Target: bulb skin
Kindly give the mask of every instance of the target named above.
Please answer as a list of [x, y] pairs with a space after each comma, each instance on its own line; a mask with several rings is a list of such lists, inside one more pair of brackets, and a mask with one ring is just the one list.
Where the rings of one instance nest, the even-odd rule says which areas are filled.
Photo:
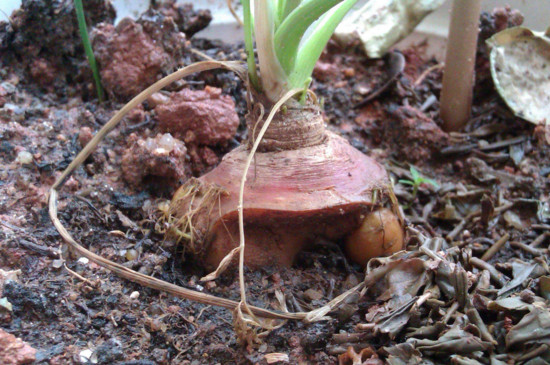
[[390, 209], [382, 208], [367, 214], [359, 228], [353, 232], [347, 237], [345, 245], [345, 251], [349, 259], [354, 262], [363, 266], [367, 265], [368, 260], [374, 257], [387, 256], [399, 251], [403, 249], [404, 235], [403, 229], [396, 215]]

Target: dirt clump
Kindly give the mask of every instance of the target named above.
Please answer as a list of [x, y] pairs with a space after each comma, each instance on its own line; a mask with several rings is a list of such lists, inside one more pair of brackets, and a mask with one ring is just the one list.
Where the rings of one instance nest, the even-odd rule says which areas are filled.
[[388, 112], [389, 112], [388, 119], [383, 122], [383, 127], [380, 132], [384, 134], [382, 139], [386, 141], [392, 141], [396, 149], [401, 154], [406, 157], [406, 161], [416, 162], [431, 159], [435, 153], [439, 151], [442, 147], [448, 145], [449, 137], [447, 133], [443, 132], [435, 122], [425, 114], [416, 108], [406, 105], [395, 108], [390, 106]]
[[193, 3], [177, 4], [175, 0], [166, 0], [168, 1], [157, 2], [153, 3], [151, 8], [146, 14], [152, 11], [156, 11], [167, 17], [171, 17], [176, 24], [181, 32], [184, 32], [187, 37], [193, 36], [194, 34], [207, 27], [212, 19], [212, 16], [210, 10], [193, 10]]
[[508, 6], [504, 7], [496, 7], [491, 13], [485, 12], [482, 13], [480, 19], [480, 40], [484, 41], [484, 40], [505, 29], [521, 25], [524, 21], [524, 17], [521, 12]]
[[36, 350], [18, 338], [0, 329], [0, 363], [6, 365], [16, 365], [29, 364], [35, 361]]
[[[116, 27], [110, 24], [100, 24], [93, 32], [93, 42], [94, 53], [98, 62], [103, 86], [109, 95], [124, 100], [134, 96], [163, 76], [163, 72], [173, 69], [176, 65], [170, 55], [150, 36], [144, 31], [143, 26], [126, 17]], [[184, 44], [185, 36], [180, 33], [181, 44]]]
[[[31, 76], [32, 81], [49, 90], [62, 93], [66, 84], [74, 80], [83, 81], [91, 79], [85, 53], [81, 41], [73, 1], [65, 1], [23, 0], [20, 9], [14, 11], [9, 22], [0, 24], [0, 63], [3, 67], [9, 64], [22, 69]], [[85, 3], [85, 10], [86, 20], [89, 27], [101, 22], [112, 23], [116, 15], [114, 8], [110, 2], [103, 0], [90, 0]]]
[[130, 135], [129, 140], [129, 148], [126, 149], [122, 157], [122, 171], [123, 177], [128, 184], [137, 188], [149, 177], [153, 179], [152, 183], [159, 183], [170, 187], [175, 188], [185, 181], [189, 174], [186, 168], [185, 160], [187, 149], [183, 142], [167, 134], [159, 134], [153, 138], [140, 138], [134, 134]]
[[495, 8], [491, 13], [487, 12], [482, 12], [480, 19], [480, 30], [477, 48], [475, 72], [476, 82], [476, 86], [474, 92], [474, 97], [479, 97], [485, 95], [490, 95], [493, 88], [493, 83], [490, 70], [490, 49], [485, 41], [495, 34], [508, 28], [519, 26], [523, 23], [524, 18], [520, 11], [508, 7]]
[[156, 106], [155, 110], [159, 124], [159, 128], [163, 131], [171, 133], [174, 137], [182, 139], [188, 144], [197, 144], [210, 146], [227, 143], [235, 134], [240, 121], [235, 109], [235, 104], [230, 96], [222, 95], [222, 89], [207, 86], [204, 90], [197, 91], [188, 89], [184, 89], [172, 95], [168, 103]]

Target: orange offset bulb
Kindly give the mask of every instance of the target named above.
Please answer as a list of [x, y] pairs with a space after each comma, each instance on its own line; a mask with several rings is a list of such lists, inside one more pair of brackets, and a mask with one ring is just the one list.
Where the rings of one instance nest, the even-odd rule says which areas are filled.
[[387, 256], [399, 251], [403, 249], [404, 236], [403, 229], [396, 215], [390, 210], [386, 208], [382, 208], [368, 214], [359, 228], [348, 236], [345, 247], [346, 254], [350, 260], [363, 266], [367, 264], [368, 260], [374, 257]]

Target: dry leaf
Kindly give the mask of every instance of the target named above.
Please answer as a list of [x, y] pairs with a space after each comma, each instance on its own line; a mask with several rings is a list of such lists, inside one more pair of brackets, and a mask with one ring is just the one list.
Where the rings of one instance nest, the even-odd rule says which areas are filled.
[[549, 29], [546, 33], [536, 32], [524, 27], [515, 27], [499, 32], [486, 41], [491, 48], [490, 59], [492, 77], [497, 90], [511, 110], [518, 116], [534, 124], [546, 124], [550, 123], [549, 117], [550, 113], [550, 68], [546, 66], [550, 63], [550, 41], [548, 37]]

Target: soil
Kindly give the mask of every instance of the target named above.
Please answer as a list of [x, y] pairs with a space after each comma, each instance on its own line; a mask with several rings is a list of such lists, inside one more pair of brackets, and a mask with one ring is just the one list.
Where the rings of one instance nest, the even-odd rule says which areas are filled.
[[[47, 208], [47, 190], [85, 144], [131, 96], [173, 69], [202, 59], [193, 49], [219, 60], [242, 60], [244, 47], [195, 38], [192, 34], [209, 23], [209, 12], [172, 4], [151, 10], [140, 20], [112, 26], [113, 10], [100, 0], [87, 25], [104, 38], [97, 51], [103, 77], [113, 74], [109, 100], [100, 104], [95, 98], [92, 76], [79, 40], [71, 1], [27, 0], [11, 20], [0, 25], [0, 293], [12, 307], [9, 311], [0, 300], [0, 334], [9, 333], [36, 349], [35, 364], [86, 363], [90, 353], [95, 364], [265, 364], [267, 353], [287, 353], [290, 363], [350, 364], [359, 357], [371, 364], [390, 358], [393, 350], [409, 338], [405, 330], [373, 337], [360, 329], [383, 305], [385, 300], [370, 293], [339, 308], [328, 320], [309, 324], [291, 321], [266, 335], [257, 346], [242, 346], [235, 335], [231, 310], [186, 301], [123, 280], [84, 259], [70, 256], [49, 218]], [[403, 51], [407, 64], [404, 71], [389, 88], [365, 105], [354, 108], [385, 82], [387, 66], [383, 60], [368, 60], [358, 51], [330, 43], [315, 69], [312, 89], [322, 101], [329, 129], [345, 137], [355, 147], [384, 164], [396, 183], [395, 191], [405, 211], [408, 247], [413, 252], [420, 239], [442, 238], [461, 255], [479, 258], [497, 241], [508, 233], [507, 242], [488, 261], [506, 283], [515, 277], [510, 265], [518, 259], [548, 267], [550, 172], [549, 131], [514, 117], [493, 89], [483, 59], [478, 63], [480, 76], [471, 119], [462, 133], [447, 134], [440, 129], [438, 102], [442, 73], [435, 60], [426, 59], [422, 44]], [[244, 83], [227, 71], [211, 71], [182, 80], [156, 95], [127, 116], [65, 184], [60, 194], [60, 218], [76, 239], [97, 254], [138, 271], [187, 288], [238, 301], [238, 277], [230, 272], [214, 282], [199, 282], [206, 272], [182, 254], [181, 247], [158, 233], [158, 211], [181, 182], [211, 170], [225, 154], [244, 141], [246, 104]], [[284, 292], [289, 312], [317, 308], [364, 279], [363, 269], [347, 260], [339, 242], [319, 242], [306, 252], [301, 253], [292, 268], [265, 267], [245, 273], [250, 303], [260, 307], [276, 307], [275, 292]], [[167, 134], [171, 122], [170, 101], [199, 115], [207, 109], [220, 114], [227, 123], [206, 135], [200, 133], [215, 128], [208, 119], [200, 126], [198, 118]], [[443, 292], [438, 309], [420, 310], [409, 326], [426, 326], [443, 317], [459, 325], [463, 318], [452, 314], [453, 299]], [[499, 341], [523, 318], [515, 313], [490, 313], [477, 295], [476, 308], [494, 333], [503, 326]], [[513, 288], [526, 302], [545, 295], [539, 282], [547, 271]], [[422, 184], [416, 197], [398, 179], [411, 179], [409, 163], [440, 185]], [[153, 71], [137, 70], [134, 74], [105, 63], [114, 59], [128, 65], [143, 57], [152, 61]], [[485, 14], [484, 36], [502, 27], [503, 18], [517, 22], [517, 15], [506, 18], [501, 11], [497, 16]], [[451, 352], [422, 352], [427, 361], [448, 363]], [[14, 363], [27, 363], [33, 352], [20, 342], [26, 353], [12, 356]], [[124, 49], [118, 37], [129, 37], [141, 45]], [[493, 350], [506, 362], [509, 350], [501, 345]], [[476, 267], [468, 266], [469, 280], [481, 273]], [[524, 246], [539, 238], [539, 248], [529, 251]], [[5, 280], [5, 273], [20, 269], [14, 280]], [[175, 39], [183, 40], [180, 49], [171, 48]], [[68, 261], [61, 266], [59, 247]], [[481, 352], [476, 361], [488, 363]], [[205, 97], [216, 101], [204, 107]]]

